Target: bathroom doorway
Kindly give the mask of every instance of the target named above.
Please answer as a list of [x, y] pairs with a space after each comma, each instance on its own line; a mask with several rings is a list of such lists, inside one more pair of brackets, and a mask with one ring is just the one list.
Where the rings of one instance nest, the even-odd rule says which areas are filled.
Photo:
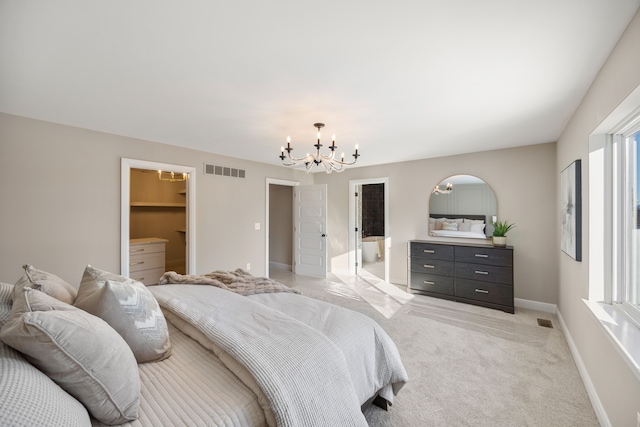
[[351, 273], [363, 276], [371, 276], [389, 282], [389, 257], [390, 238], [388, 217], [389, 213], [388, 204], [388, 178], [375, 178], [364, 180], [356, 180], [350, 181], [350, 212], [349, 221], [350, 233], [349, 269]]

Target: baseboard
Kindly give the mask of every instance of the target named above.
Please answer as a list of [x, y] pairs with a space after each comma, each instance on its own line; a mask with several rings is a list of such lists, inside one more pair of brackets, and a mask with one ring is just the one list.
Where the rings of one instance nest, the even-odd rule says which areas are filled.
[[556, 314], [562, 330], [580, 375], [599, 422], [602, 427], [611, 427], [612, 425], [600, 400], [576, 346], [566, 325], [559, 309]]
[[276, 269], [292, 271], [292, 266], [287, 264], [274, 262], [269, 262], [269, 268], [272, 269]]
[[546, 303], [530, 300], [515, 298], [514, 303], [515, 307], [530, 309], [554, 314], [557, 313], [557, 305], [548, 303]]

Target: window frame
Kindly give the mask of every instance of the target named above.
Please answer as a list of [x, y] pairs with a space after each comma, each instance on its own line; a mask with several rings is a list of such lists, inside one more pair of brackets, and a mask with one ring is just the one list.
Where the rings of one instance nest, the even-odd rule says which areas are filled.
[[[588, 185], [589, 221], [589, 297], [582, 300], [596, 319], [636, 377], [640, 380], [640, 309], [623, 301], [624, 291], [630, 280], [626, 274], [628, 263], [625, 241], [629, 242], [620, 226], [624, 223], [624, 206], [619, 205], [623, 200], [622, 189], [619, 183], [626, 183], [629, 173], [628, 165], [624, 163], [629, 155], [623, 151], [623, 137], [634, 133], [634, 130], [640, 130], [640, 86], [612, 112], [593, 132], [589, 138]], [[640, 174], [640, 163], [637, 167]]]

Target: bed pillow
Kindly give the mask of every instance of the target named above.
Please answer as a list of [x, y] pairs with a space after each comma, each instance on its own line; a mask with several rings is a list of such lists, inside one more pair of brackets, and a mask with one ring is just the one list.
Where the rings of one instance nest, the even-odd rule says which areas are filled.
[[[32, 365], [17, 351], [0, 341], [0, 391], [0, 426], [33, 426], [37, 425], [46, 426], [82, 427], [90, 425], [90, 419], [86, 409], [81, 403], [66, 392], [42, 372]], [[12, 296], [14, 285], [0, 282], [0, 328], [9, 319], [12, 307]]]
[[62, 279], [55, 275], [42, 270], [37, 269], [31, 265], [25, 264], [23, 267], [25, 272], [15, 285], [15, 291], [17, 294], [21, 293], [22, 288], [27, 287], [33, 288], [68, 304], [73, 304], [77, 295], [76, 289], [71, 285]]
[[135, 280], [94, 268], [88, 264], [85, 270], [80, 286], [75, 306], [103, 319], [124, 338], [139, 363], [163, 360], [171, 355], [171, 345], [166, 320], [155, 298], [144, 284]]
[[29, 361], [70, 394], [84, 404], [94, 418], [108, 425], [120, 424], [137, 419], [140, 395], [140, 380], [136, 360], [127, 344], [107, 323], [92, 315], [31, 288], [25, 288], [14, 300], [10, 319], [0, 331], [0, 339], [23, 354]]
[[471, 224], [471, 232], [480, 233], [484, 233], [485, 224], [483, 223], [479, 223], [481, 224]]
[[442, 229], [446, 231], [457, 231], [458, 229], [458, 223], [456, 222], [444, 222], [443, 227]]
[[458, 224], [458, 231], [465, 231], [467, 232], [471, 230], [471, 222], [465, 220], [463, 223]]

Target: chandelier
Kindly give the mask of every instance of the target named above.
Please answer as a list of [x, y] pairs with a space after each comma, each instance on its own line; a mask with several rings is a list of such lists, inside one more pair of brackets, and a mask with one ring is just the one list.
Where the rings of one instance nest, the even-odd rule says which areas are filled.
[[450, 194], [453, 190], [453, 184], [449, 183], [447, 183], [445, 189], [441, 189], [439, 185], [435, 187], [432, 191], [432, 193], [436, 195], [441, 194]]
[[325, 155], [320, 152], [321, 145], [320, 140], [321, 136], [320, 129], [325, 126], [323, 123], [316, 123], [312, 125], [318, 129], [317, 138], [317, 143], [313, 145], [316, 149], [316, 153], [312, 155], [308, 153], [304, 157], [298, 158], [291, 157], [291, 152], [293, 149], [290, 145], [291, 139], [287, 136], [287, 147], [281, 147], [281, 155], [279, 156], [284, 166], [294, 166], [304, 162], [307, 174], [314, 165], [322, 165], [325, 169], [326, 173], [330, 173], [333, 171], [342, 172], [345, 166], [349, 166], [355, 164], [360, 154], [358, 154], [358, 145], [355, 145], [355, 152], [352, 156], [355, 158], [351, 161], [345, 161], [343, 152], [339, 160], [335, 158], [337, 146], [335, 144], [335, 135], [332, 136], [332, 143], [329, 147], [330, 155]]
[[158, 179], [161, 181], [175, 182], [179, 182], [186, 181], [186, 173], [175, 174], [174, 172], [170, 172], [159, 170], [158, 171]]

